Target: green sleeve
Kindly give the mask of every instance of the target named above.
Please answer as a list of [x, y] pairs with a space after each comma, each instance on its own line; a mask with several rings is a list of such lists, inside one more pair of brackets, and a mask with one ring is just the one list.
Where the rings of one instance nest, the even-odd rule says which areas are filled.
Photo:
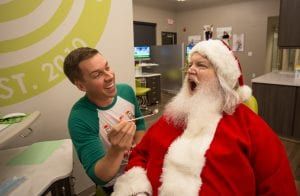
[[102, 181], [98, 178], [96, 176], [94, 171], [94, 167], [98, 160], [102, 158], [105, 154], [105, 149], [101, 140], [99, 137], [99, 124], [97, 114], [96, 112], [81, 110], [72, 111], [70, 115], [68, 125], [71, 138], [80, 161], [82, 164], [87, 174], [95, 183], [103, 186], [106, 182]]

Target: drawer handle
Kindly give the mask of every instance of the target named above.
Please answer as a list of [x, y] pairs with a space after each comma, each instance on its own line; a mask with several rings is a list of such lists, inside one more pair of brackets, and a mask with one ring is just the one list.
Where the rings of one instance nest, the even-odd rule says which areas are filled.
[[25, 138], [29, 136], [33, 131], [33, 129], [29, 127], [29, 128], [26, 129], [30, 130], [25, 134], [21, 134], [20, 137]]

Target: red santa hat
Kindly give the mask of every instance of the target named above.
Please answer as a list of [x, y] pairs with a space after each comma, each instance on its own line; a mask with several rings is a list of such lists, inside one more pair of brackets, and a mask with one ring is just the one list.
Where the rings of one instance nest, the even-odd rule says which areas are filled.
[[211, 40], [203, 41], [198, 43], [191, 49], [189, 57], [189, 61], [192, 54], [196, 52], [200, 53], [200, 54], [205, 56], [211, 62], [215, 68], [218, 77], [222, 77], [229, 87], [235, 90], [238, 94], [242, 102], [246, 100], [251, 96], [252, 92], [250, 87], [244, 84], [241, 68], [239, 61], [235, 56], [230, 48], [224, 41], [219, 40], [215, 40], [209, 39]]

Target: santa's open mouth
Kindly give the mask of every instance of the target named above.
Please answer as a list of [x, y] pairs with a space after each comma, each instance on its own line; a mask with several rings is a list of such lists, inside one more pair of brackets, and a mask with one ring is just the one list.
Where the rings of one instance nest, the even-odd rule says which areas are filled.
[[197, 84], [197, 83], [193, 81], [189, 81], [189, 84], [191, 92], [194, 92], [195, 88], [196, 90]]

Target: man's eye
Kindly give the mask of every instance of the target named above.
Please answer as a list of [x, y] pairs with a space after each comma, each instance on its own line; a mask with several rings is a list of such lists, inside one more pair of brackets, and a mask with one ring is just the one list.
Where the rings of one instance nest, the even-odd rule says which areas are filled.
[[94, 78], [98, 78], [102, 76], [104, 74], [101, 72], [96, 72], [92, 74], [93, 79]]
[[110, 67], [108, 66], [104, 69], [107, 71], [111, 70], [110, 69]]

